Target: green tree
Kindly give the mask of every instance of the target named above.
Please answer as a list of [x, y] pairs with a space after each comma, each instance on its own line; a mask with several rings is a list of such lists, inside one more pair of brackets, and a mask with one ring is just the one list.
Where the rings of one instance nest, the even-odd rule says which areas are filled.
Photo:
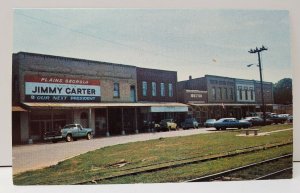
[[274, 86], [274, 100], [275, 104], [291, 104], [293, 103], [292, 96], [292, 79], [290, 78], [286, 78], [279, 80]]

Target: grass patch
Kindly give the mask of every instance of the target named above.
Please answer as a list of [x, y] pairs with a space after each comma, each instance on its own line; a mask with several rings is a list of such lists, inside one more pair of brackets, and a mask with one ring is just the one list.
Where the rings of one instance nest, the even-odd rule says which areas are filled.
[[[165, 138], [153, 140], [123, 144], [103, 148], [83, 154], [59, 163], [53, 166], [38, 170], [25, 172], [20, 174], [14, 175], [14, 184], [20, 185], [31, 184], [71, 184], [98, 178], [111, 176], [113, 174], [118, 174], [122, 170], [152, 164], [174, 160], [210, 154], [214, 154], [231, 151], [237, 149], [253, 146], [292, 141], [292, 131], [284, 131], [266, 136], [252, 137], [236, 137], [236, 132], [220, 132], [180, 137]], [[291, 128], [284, 125], [274, 125], [262, 127], [261, 130], [265, 131]], [[210, 162], [212, 167], [215, 167], [214, 162]]]
[[[184, 181], [202, 176], [211, 174], [219, 172], [249, 164], [279, 156], [289, 153], [293, 150], [291, 145], [288, 146], [282, 147], [274, 149], [266, 150], [249, 154], [240, 155], [233, 157], [220, 159], [212, 161], [194, 164], [191, 164], [184, 166], [172, 169], [168, 169], [151, 173], [146, 173], [133, 176], [129, 176], [117, 178], [118, 179], [100, 181], [99, 183], [104, 184], [118, 184], [141, 183], [158, 183], [177, 182]], [[292, 165], [292, 160], [290, 160], [289, 166]]]

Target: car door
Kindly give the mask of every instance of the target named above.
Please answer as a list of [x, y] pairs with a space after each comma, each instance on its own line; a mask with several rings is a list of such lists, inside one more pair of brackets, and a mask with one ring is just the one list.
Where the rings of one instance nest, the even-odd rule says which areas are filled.
[[82, 127], [81, 125], [77, 125], [78, 131], [78, 137], [82, 137], [86, 135], [85, 131]]
[[239, 127], [239, 122], [240, 121], [236, 120], [232, 119], [234, 120], [230, 120], [230, 128], [234, 128]]
[[72, 127], [72, 136], [75, 137], [79, 137], [79, 127], [78, 129], [77, 125], [74, 125], [73, 129]]

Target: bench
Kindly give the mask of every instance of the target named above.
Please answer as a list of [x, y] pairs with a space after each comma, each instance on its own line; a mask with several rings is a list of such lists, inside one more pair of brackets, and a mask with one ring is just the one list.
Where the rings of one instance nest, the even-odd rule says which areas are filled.
[[253, 132], [255, 136], [259, 134], [258, 133], [259, 129], [246, 129], [242, 131], [246, 131], [245, 132], [247, 136], [251, 133], [249, 132]]

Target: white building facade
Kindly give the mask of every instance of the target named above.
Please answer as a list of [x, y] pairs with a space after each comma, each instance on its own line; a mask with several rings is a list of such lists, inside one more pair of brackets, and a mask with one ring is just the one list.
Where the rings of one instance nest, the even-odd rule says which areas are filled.
[[253, 80], [249, 80], [237, 79], [235, 81], [236, 96], [236, 100], [237, 102], [246, 103], [254, 103], [256, 102], [255, 95], [255, 91], [254, 82]]

